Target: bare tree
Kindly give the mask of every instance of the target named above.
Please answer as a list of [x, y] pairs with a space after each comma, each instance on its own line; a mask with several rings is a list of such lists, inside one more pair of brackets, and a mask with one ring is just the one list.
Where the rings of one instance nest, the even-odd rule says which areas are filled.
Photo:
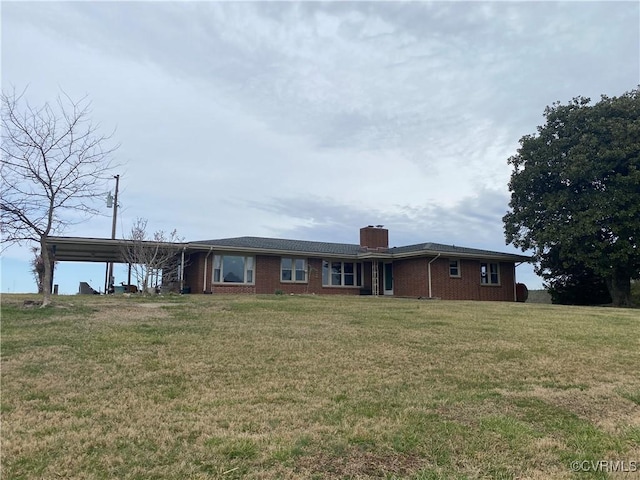
[[31, 250], [34, 256], [31, 261], [32, 272], [34, 276], [39, 294], [43, 294], [44, 284], [44, 263], [42, 257], [39, 253], [39, 249], [36, 247], [32, 247]]
[[50, 304], [53, 258], [46, 246], [46, 240], [51, 235], [59, 234], [70, 225], [78, 223], [99, 212], [92, 206], [94, 200], [103, 197], [105, 189], [106, 172], [112, 168], [110, 156], [118, 148], [106, 146], [112, 137], [98, 134], [98, 127], [90, 122], [90, 103], [85, 96], [76, 102], [63, 93], [57, 97], [55, 103], [34, 107], [25, 98], [25, 91], [18, 95], [14, 91], [10, 94], [2, 93], [2, 123], [0, 213], [0, 226], [5, 247], [12, 244], [35, 242], [39, 244], [44, 267], [43, 284], [43, 306]]
[[152, 280], [161, 278], [163, 273], [167, 273], [168, 269], [175, 266], [177, 257], [181, 250], [184, 239], [178, 236], [176, 229], [167, 234], [161, 230], [154, 232], [151, 236], [147, 232], [147, 219], [137, 218], [129, 234], [125, 239], [127, 245], [123, 247], [122, 254], [125, 261], [129, 264], [139, 286], [141, 286], [141, 291], [146, 294], [149, 286], [155, 286]]

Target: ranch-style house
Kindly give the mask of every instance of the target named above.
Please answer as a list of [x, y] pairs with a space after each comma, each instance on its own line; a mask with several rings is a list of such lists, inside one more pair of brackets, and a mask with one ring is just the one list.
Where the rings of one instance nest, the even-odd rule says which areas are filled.
[[[384, 295], [461, 300], [512, 301], [521, 300], [522, 288], [516, 284], [516, 265], [532, 260], [527, 256], [435, 243], [424, 243], [390, 248], [388, 230], [379, 226], [369, 226], [360, 229], [360, 244], [348, 244], [255, 237], [239, 237], [177, 244], [176, 266], [172, 276], [164, 272], [164, 288], [172, 287], [184, 293], [231, 294], [237, 293], [256, 294], [309, 294]], [[57, 261], [123, 262], [119, 253], [123, 240], [62, 237], [50, 237], [48, 244]]]

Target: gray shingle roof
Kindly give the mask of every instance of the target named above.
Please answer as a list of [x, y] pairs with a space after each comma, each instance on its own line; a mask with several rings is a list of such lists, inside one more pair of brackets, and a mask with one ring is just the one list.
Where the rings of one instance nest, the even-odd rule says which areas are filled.
[[286, 251], [306, 253], [331, 254], [342, 255], [357, 255], [361, 250], [360, 245], [322, 242], [256, 237], [237, 237], [232, 238], [194, 242], [190, 242], [196, 244], [222, 247], [241, 248], [267, 250]]
[[442, 253], [463, 255], [468, 256], [470, 255], [500, 257], [500, 256], [509, 257], [513, 257], [514, 254], [464, 247], [429, 242], [425, 243], [389, 248], [389, 253], [394, 254], [398, 254], [415, 253], [423, 251]]
[[[348, 257], [354, 257], [372, 252], [354, 244], [308, 241], [246, 236], [231, 238], [190, 242], [191, 245], [213, 246], [222, 249], [226, 247], [234, 250], [245, 249], [249, 251], [271, 251], [296, 252], [309, 254], [342, 255]], [[527, 261], [530, 257], [501, 252], [428, 242], [423, 243], [373, 251], [390, 257], [397, 256], [407, 256], [418, 255], [422, 252], [429, 254], [440, 253], [450, 255], [486, 257], [516, 261]]]

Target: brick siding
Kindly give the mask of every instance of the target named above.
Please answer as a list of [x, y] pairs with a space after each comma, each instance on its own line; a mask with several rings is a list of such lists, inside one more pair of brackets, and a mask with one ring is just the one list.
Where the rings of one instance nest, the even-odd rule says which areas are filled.
[[428, 288], [427, 263], [431, 259], [421, 258], [400, 260], [393, 262], [393, 290], [394, 296], [409, 297], [429, 297]]
[[[210, 254], [207, 259], [206, 287], [204, 283], [205, 253], [191, 255], [188, 264], [185, 268], [185, 286], [190, 287], [191, 293], [260, 294], [273, 294], [277, 291], [287, 294], [321, 294], [360, 295], [361, 287], [326, 287], [322, 285], [322, 258], [308, 258], [308, 283], [280, 282], [280, 268], [281, 256], [256, 255], [254, 268], [255, 285], [237, 284], [211, 284], [213, 259], [214, 255]], [[499, 262], [500, 285], [484, 285], [480, 283], [480, 263], [491, 261], [459, 259], [460, 277], [450, 277], [449, 272], [449, 258], [441, 257], [431, 263], [432, 296], [449, 300], [475, 300], [514, 301], [514, 262]], [[396, 260], [393, 262], [394, 296], [403, 297], [429, 297], [428, 274], [428, 264], [435, 257], [417, 258]], [[363, 290], [371, 290], [371, 261], [364, 261], [363, 266]], [[379, 292], [383, 293], [383, 266], [382, 261], [379, 266]]]
[[308, 283], [286, 282], [281, 282], [280, 277], [281, 256], [256, 255], [254, 269], [255, 281], [254, 285], [238, 284], [211, 284], [212, 275], [213, 253], [207, 258], [206, 290], [204, 286], [204, 261], [206, 254], [196, 254], [191, 256], [189, 264], [185, 269], [185, 286], [190, 287], [191, 293], [258, 294], [273, 294], [277, 291], [287, 294], [327, 294], [360, 295], [360, 287], [326, 287], [322, 285], [322, 259], [314, 258], [307, 259], [308, 265]]
[[[184, 274], [184, 285], [190, 288], [192, 293], [203, 293], [204, 260], [207, 254], [203, 253], [197, 253], [195, 254], [191, 254], [186, 262]], [[212, 259], [212, 255], [209, 255], [207, 262], [207, 269], [210, 270]], [[210, 279], [210, 273], [208, 273], [208, 279]]]
[[[499, 263], [500, 285], [491, 285], [481, 284], [480, 264], [490, 261], [459, 259], [460, 277], [450, 277], [449, 272], [449, 258], [439, 258], [431, 263], [431, 296], [449, 300], [475, 300], [514, 301], [514, 262], [489, 262], [493, 263]], [[428, 274], [429, 263], [434, 257], [394, 261], [394, 295], [408, 297], [429, 297]]]

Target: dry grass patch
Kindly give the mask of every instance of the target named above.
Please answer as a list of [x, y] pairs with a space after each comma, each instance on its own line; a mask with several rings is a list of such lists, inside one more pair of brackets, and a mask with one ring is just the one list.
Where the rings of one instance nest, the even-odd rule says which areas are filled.
[[311, 478], [315, 476], [323, 478], [329, 477], [336, 478], [373, 478], [404, 477], [420, 470], [426, 463], [424, 458], [414, 455], [399, 454], [391, 451], [386, 454], [364, 451], [356, 447], [351, 447], [340, 451], [338, 455], [330, 453], [323, 452], [301, 458], [296, 464], [295, 469], [296, 473], [306, 478]]
[[54, 308], [24, 310], [21, 296], [2, 297], [2, 450], [3, 478], [247, 478], [251, 479], [362, 478], [436, 479], [441, 478], [572, 478], [571, 460], [635, 460], [640, 444], [637, 367], [640, 363], [640, 320], [637, 311], [496, 303], [440, 302], [395, 299], [280, 296], [195, 296], [152, 298], [58, 297]]
[[618, 386], [615, 382], [588, 387], [584, 386], [560, 390], [549, 388], [537, 387], [526, 394], [529, 396], [533, 396], [555, 406], [571, 412], [610, 433], [618, 433], [622, 430], [629, 428], [640, 428], [640, 406], [621, 395], [629, 386], [630, 382]]

